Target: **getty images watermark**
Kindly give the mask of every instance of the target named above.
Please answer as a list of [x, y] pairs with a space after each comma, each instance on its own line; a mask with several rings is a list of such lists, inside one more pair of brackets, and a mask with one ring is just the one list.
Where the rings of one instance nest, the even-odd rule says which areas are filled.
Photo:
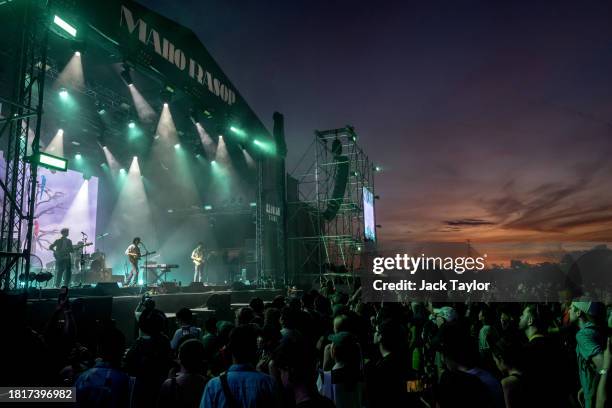
[[[374, 257], [372, 263], [372, 272], [376, 275], [393, 272], [399, 272], [405, 274], [414, 275], [418, 272], [436, 271], [453, 272], [457, 275], [461, 275], [469, 271], [481, 271], [485, 269], [487, 255], [476, 257], [433, 257], [422, 254], [416, 257], [405, 254], [397, 254], [392, 257]], [[458, 279], [438, 279], [434, 280], [426, 279], [404, 279], [389, 281], [380, 278], [372, 280], [372, 288], [376, 291], [462, 291], [469, 293], [473, 291], [488, 291], [492, 282], [480, 282], [473, 278], [469, 283]]]
[[[475, 256], [451, 256], [460, 253], [461, 247], [452, 247], [447, 251], [436, 248], [434, 257], [421, 249], [411, 254], [397, 251], [378, 252], [368, 258], [360, 276], [363, 301], [371, 302], [387, 301], [391, 302], [416, 300], [461, 302], [466, 301], [507, 302], [538, 302], [561, 301], [578, 297], [599, 301], [612, 302], [612, 278], [609, 272], [612, 268], [612, 249], [604, 245], [598, 245], [592, 248], [558, 251], [557, 257], [537, 262], [514, 260], [501, 265], [487, 262], [487, 258], [496, 260], [502, 256], [489, 252]], [[579, 247], [578, 244], [564, 243], [565, 247]], [[554, 248], [562, 248], [561, 244], [550, 244]], [[525, 243], [517, 243], [516, 247], [529, 246]]]

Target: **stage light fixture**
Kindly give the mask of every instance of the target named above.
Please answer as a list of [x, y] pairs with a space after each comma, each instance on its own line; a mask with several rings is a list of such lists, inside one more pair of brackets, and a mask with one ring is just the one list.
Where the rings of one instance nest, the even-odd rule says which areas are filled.
[[75, 56], [76, 56], [80, 57], [81, 55], [80, 51], [75, 51]]
[[192, 122], [196, 125], [200, 124], [199, 123], [199, 117], [198, 110], [196, 107], [192, 107], [189, 112], [190, 118]]
[[102, 102], [98, 101], [96, 101], [95, 104], [97, 113], [100, 115], [104, 115], [106, 112], [105, 106]]
[[60, 157], [47, 154], [48, 153], [39, 152], [37, 156], [34, 157], [38, 164], [46, 168], [62, 171], [66, 171], [68, 164], [68, 160]]
[[382, 171], [382, 167], [380, 166], [375, 166], [374, 170], [377, 172], [381, 172]]
[[166, 108], [171, 101], [174, 93], [174, 89], [169, 85], [166, 84], [164, 88], [160, 91], [160, 98]]
[[201, 155], [199, 152], [198, 155], [197, 153], [195, 157], [199, 159], [200, 157], [201, 159]]
[[275, 145], [271, 142], [267, 141], [263, 141], [256, 139], [254, 139], [252, 143], [262, 151], [269, 154], [275, 154], [276, 150]]
[[128, 125], [128, 126], [130, 129], [134, 129], [136, 126], [135, 121], [133, 120], [129, 120]]
[[126, 64], [124, 62], [123, 67], [123, 68], [120, 74], [121, 78], [123, 79], [127, 86], [132, 86], [133, 82], [130, 71], [130, 67]]
[[77, 29], [57, 15], [54, 15], [54, 21], [53, 19], [54, 24], [55, 24], [61, 28], [73, 37], [76, 37], [77, 33]]
[[59, 95], [61, 99], [67, 99], [69, 95], [69, 94], [66, 88], [60, 88]]
[[204, 210], [210, 211], [210, 209], [211, 211], [213, 207], [210, 205], [204, 205]]
[[123, 168], [121, 168], [119, 172], [122, 174], [125, 174], [126, 172], [127, 171]]
[[247, 136], [246, 132], [243, 130], [234, 126], [230, 126], [230, 130], [235, 134], [241, 138], [246, 138]]
[[80, 160], [82, 159], [82, 155], [80, 153], [76, 153], [78, 154], [75, 154], [75, 158], [76, 160]]
[[178, 143], [174, 145], [175, 150], [176, 149], [179, 149], [181, 147], [180, 143]]
[[211, 165], [216, 165], [216, 161], [214, 160], [212, 160], [211, 163]]
[[257, 203], [255, 202], [250, 202], [249, 205], [251, 207], [256, 207], [257, 205]]

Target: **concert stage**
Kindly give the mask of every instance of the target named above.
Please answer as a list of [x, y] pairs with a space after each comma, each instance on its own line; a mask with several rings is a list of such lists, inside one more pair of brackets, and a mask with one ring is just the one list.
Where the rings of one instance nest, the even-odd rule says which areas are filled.
[[[193, 312], [197, 324], [201, 327], [207, 318], [214, 315], [220, 320], [234, 320], [234, 310], [247, 304], [253, 297], [258, 297], [267, 302], [284, 293], [282, 289], [258, 289], [230, 290], [226, 287], [218, 286], [214, 287], [206, 287], [199, 292], [185, 292], [158, 294], [151, 294], [151, 298], [156, 302], [156, 308], [165, 312], [168, 318], [169, 332], [173, 332], [176, 327], [175, 314], [181, 307], [189, 307]], [[145, 292], [140, 293], [140, 288], [115, 288], [111, 291], [107, 288], [101, 289], [97, 287], [93, 288], [70, 289], [70, 297], [72, 304], [82, 304], [82, 311], [75, 310], [76, 317], [85, 320], [94, 321], [112, 318], [118, 327], [126, 336], [127, 341], [131, 342], [137, 334], [135, 311]], [[42, 332], [56, 309], [59, 289], [44, 289], [39, 291], [32, 290], [28, 299], [27, 318], [28, 323], [33, 329]]]
[[[249, 282], [283, 284], [286, 280], [284, 161], [286, 150], [283, 116], [274, 113], [272, 132], [265, 126], [193, 31], [131, 0], [83, 1], [73, 2], [0, 2], [0, 58], [7, 69], [0, 71], [0, 141], [0, 225], [0, 290], [11, 291], [46, 281], [44, 277], [66, 276], [70, 264], [74, 283], [113, 282], [130, 274], [133, 263], [126, 255], [126, 249], [138, 236], [141, 248], [138, 260], [143, 284], [171, 281], [186, 285], [194, 279], [193, 249], [201, 242], [204, 249], [204, 278], [213, 283]], [[67, 243], [54, 247], [62, 229], [67, 229]], [[143, 276], [145, 271], [156, 273], [151, 281]], [[143, 34], [159, 43], [142, 39]]]

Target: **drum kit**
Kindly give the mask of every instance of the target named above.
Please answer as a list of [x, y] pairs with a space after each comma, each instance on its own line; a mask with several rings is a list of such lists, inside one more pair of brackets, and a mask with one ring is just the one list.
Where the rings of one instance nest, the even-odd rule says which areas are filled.
[[[72, 256], [72, 282], [75, 284], [83, 284], [110, 281], [112, 273], [106, 266], [106, 256], [104, 252], [96, 251], [90, 254], [82, 253], [84, 254], [77, 253]], [[55, 261], [45, 264], [45, 272], [51, 276], [55, 276]]]
[[75, 277], [74, 282], [91, 283], [106, 281], [111, 277], [104, 276], [108, 274], [106, 266], [106, 256], [104, 252], [96, 251], [90, 254], [78, 254], [75, 256], [74, 263]]

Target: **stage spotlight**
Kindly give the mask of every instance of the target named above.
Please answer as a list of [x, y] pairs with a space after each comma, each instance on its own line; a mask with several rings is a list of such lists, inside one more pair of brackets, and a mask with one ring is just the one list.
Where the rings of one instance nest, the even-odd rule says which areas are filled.
[[61, 99], [67, 99], [69, 95], [68, 90], [67, 92], [66, 88], [60, 88], [59, 95]]
[[75, 56], [79, 56], [80, 58], [81, 54], [80, 51], [75, 51]]
[[167, 106], [171, 101], [174, 93], [174, 89], [169, 85], [166, 84], [164, 88], [161, 90], [160, 95], [161, 101], [163, 102], [164, 106]]
[[216, 161], [214, 160], [212, 160], [211, 163], [211, 165], [216, 165]]
[[257, 203], [255, 202], [250, 202], [249, 205], [251, 207], [256, 207], [257, 205]]
[[199, 159], [200, 157], [201, 159], [201, 155], [199, 152], [198, 155], [197, 153], [195, 157]]
[[262, 151], [269, 154], [274, 154], [276, 153], [276, 149], [275, 145], [271, 142], [265, 141], [266, 142], [256, 139], [254, 139], [252, 143]]
[[235, 134], [241, 138], [246, 138], [247, 136], [246, 132], [243, 130], [234, 126], [230, 126], [230, 130]]
[[197, 108], [193, 107], [191, 107], [189, 112], [190, 118], [193, 123], [197, 125], [198, 123], [199, 125], [199, 116]]
[[176, 149], [179, 149], [181, 147], [180, 143], [178, 143], [174, 145], [175, 150]]
[[127, 171], [123, 168], [122, 168], [118, 171], [122, 174], [125, 174], [126, 172]]
[[130, 71], [130, 67], [126, 64], [124, 62], [123, 67], [123, 68], [120, 74], [121, 78], [123, 79], [127, 86], [132, 86], [133, 82]]
[[54, 18], [53, 22], [73, 37], [76, 37], [77, 33], [77, 29], [68, 23], [57, 15], [55, 15]]
[[138, 157], [137, 156], [133, 156], [133, 160], [138, 160]]
[[128, 126], [130, 129], [134, 129], [136, 126], [135, 121], [133, 120], [129, 120], [128, 125]]
[[383, 170], [381, 166], [375, 166], [374, 169], [376, 172], [381, 172]]
[[80, 160], [82, 159], [82, 155], [80, 153], [76, 153], [78, 154], [75, 154], [75, 158], [76, 160]]
[[212, 211], [212, 206], [210, 205], [204, 205], [204, 210], [210, 211], [211, 209]]

